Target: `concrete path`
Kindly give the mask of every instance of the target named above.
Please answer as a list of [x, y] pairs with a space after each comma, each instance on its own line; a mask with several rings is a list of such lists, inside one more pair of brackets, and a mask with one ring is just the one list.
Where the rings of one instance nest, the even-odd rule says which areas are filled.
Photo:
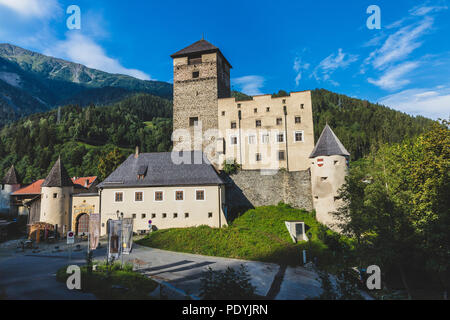
[[[224, 270], [228, 267], [239, 268], [241, 264], [246, 266], [251, 276], [251, 282], [256, 288], [256, 294], [277, 299], [301, 299], [321, 293], [320, 285], [314, 272], [309, 271], [301, 267], [293, 268], [281, 268], [276, 264], [191, 254], [174, 252], [140, 246], [135, 244], [130, 255], [124, 255], [124, 262], [132, 262], [143, 273], [156, 280], [165, 282], [189, 295], [199, 296], [200, 292], [201, 278], [208, 267], [214, 270]], [[93, 295], [68, 290], [64, 284], [56, 282], [55, 273], [60, 267], [69, 264], [66, 245], [61, 243], [60, 248], [62, 252], [52, 252], [55, 245], [47, 246], [41, 245], [41, 252], [32, 254], [30, 250], [24, 253], [18, 253], [12, 248], [0, 248], [0, 296], [3, 287], [7, 299], [95, 299]], [[73, 252], [71, 264], [85, 264], [86, 242], [81, 243], [83, 251]], [[106, 256], [106, 250], [104, 244], [103, 247], [94, 251], [94, 260], [104, 260]]]

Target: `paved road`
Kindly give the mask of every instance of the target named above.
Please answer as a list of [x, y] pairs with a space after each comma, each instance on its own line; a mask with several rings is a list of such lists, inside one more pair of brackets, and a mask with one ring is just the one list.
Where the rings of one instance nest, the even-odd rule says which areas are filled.
[[[320, 284], [316, 279], [316, 274], [301, 267], [295, 268], [287, 268], [285, 272], [279, 272], [280, 266], [276, 264], [215, 257], [173, 252], [139, 246], [135, 245], [131, 254], [124, 257], [124, 261], [138, 261], [140, 271], [156, 280], [163, 281], [191, 295], [198, 296], [200, 292], [200, 278], [209, 266], [214, 270], [224, 270], [228, 267], [236, 268], [243, 264], [248, 268], [252, 283], [256, 288], [256, 293], [265, 297], [270, 292], [275, 299], [300, 299], [321, 293]], [[95, 299], [93, 295], [67, 290], [64, 284], [55, 281], [55, 273], [61, 267], [68, 264], [68, 252], [53, 253], [48, 249], [43, 248], [42, 252], [31, 255], [13, 253], [4, 249], [0, 249], [0, 295], [3, 287], [8, 299]], [[83, 264], [85, 260], [85, 251], [72, 253], [72, 264]], [[106, 250], [102, 248], [95, 251], [94, 257], [97, 261], [105, 259]]]

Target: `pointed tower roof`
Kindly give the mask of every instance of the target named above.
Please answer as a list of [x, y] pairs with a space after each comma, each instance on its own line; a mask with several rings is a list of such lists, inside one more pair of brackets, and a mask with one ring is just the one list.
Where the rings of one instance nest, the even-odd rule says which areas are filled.
[[15, 169], [14, 165], [12, 165], [4, 177], [2, 183], [5, 184], [12, 185], [19, 184], [16, 170]]
[[220, 49], [213, 45], [209, 42], [203, 39], [200, 40], [171, 55], [172, 58], [174, 58], [186, 56], [193, 54], [206, 53], [211, 53], [218, 52], [230, 67], [231, 69], [231, 65], [221, 52]]
[[350, 156], [350, 154], [343, 145], [329, 126], [327, 123], [323, 130], [319, 139], [310, 156], [310, 158], [314, 158], [320, 156], [340, 155], [345, 156]]
[[73, 186], [73, 183], [66, 170], [61, 161], [61, 160], [60, 156], [52, 168], [49, 174], [42, 185], [42, 187], [62, 187]]

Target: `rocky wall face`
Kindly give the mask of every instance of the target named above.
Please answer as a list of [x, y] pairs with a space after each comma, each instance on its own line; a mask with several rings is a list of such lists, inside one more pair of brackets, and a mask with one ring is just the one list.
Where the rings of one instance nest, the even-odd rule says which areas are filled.
[[241, 171], [236, 174], [230, 175], [222, 174], [222, 178], [226, 181], [226, 194], [227, 204], [230, 210], [237, 209], [243, 211], [247, 208], [270, 205], [276, 205], [280, 202], [286, 203], [298, 208], [304, 209], [309, 211], [313, 209], [311, 187], [311, 178], [309, 170], [293, 172], [289, 172], [281, 170], [273, 174], [266, 174], [260, 171]]

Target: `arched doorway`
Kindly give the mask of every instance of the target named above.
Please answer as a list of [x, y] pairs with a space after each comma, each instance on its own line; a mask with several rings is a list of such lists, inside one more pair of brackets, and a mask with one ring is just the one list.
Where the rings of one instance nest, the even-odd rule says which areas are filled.
[[76, 230], [76, 234], [79, 235], [87, 235], [89, 231], [89, 215], [85, 213], [82, 214], [77, 217]]

